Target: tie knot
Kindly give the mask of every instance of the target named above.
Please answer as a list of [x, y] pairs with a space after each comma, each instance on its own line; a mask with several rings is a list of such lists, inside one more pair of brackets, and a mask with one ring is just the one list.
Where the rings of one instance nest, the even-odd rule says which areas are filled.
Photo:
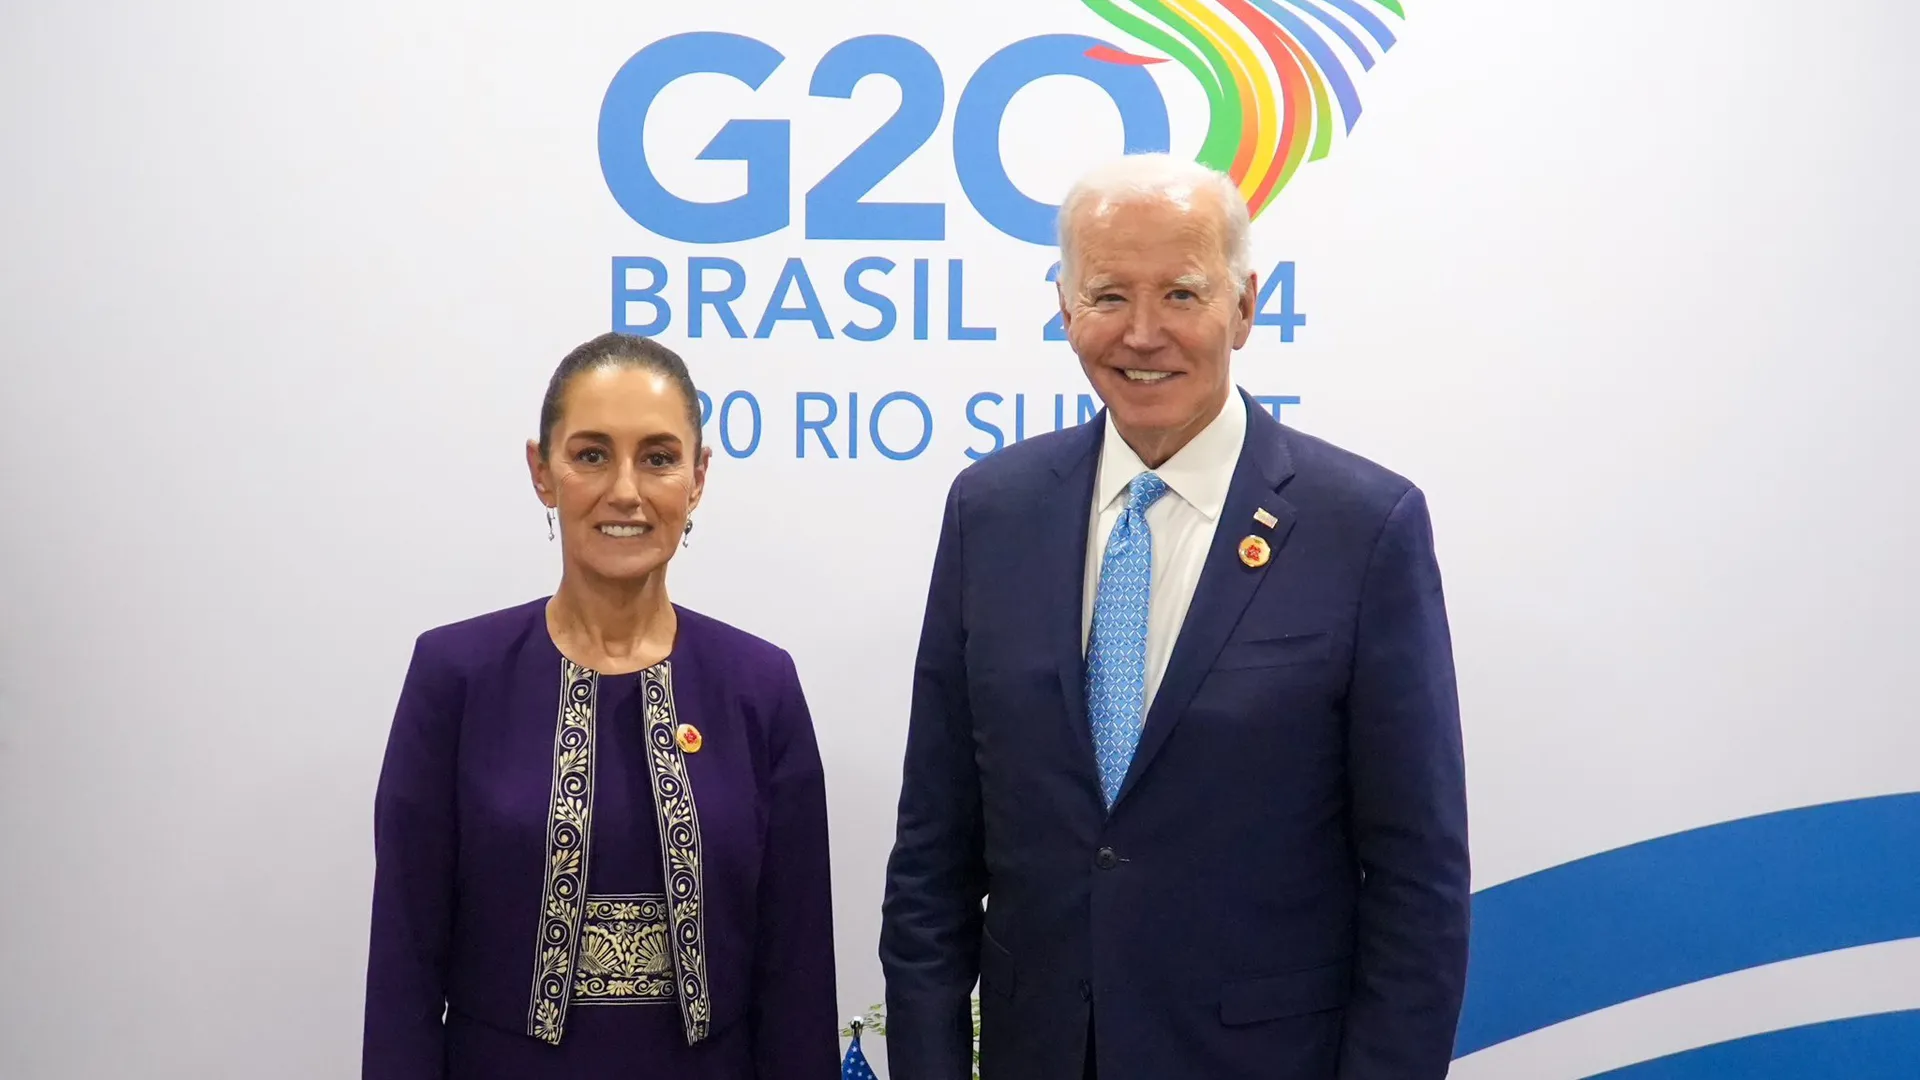
[[1132, 480], [1129, 486], [1128, 510], [1143, 513], [1169, 491], [1167, 483], [1154, 472], [1142, 472]]

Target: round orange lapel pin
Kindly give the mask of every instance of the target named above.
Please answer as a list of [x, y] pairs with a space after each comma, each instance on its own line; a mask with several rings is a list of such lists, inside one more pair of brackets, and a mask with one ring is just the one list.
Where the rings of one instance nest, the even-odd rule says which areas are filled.
[[1248, 535], [1240, 543], [1238, 550], [1242, 563], [1251, 568], [1260, 568], [1267, 564], [1271, 555], [1271, 549], [1267, 541], [1258, 536]]
[[676, 741], [683, 752], [689, 754], [696, 753], [702, 748], [703, 739], [698, 729], [689, 724], [681, 724], [676, 727], [675, 735]]

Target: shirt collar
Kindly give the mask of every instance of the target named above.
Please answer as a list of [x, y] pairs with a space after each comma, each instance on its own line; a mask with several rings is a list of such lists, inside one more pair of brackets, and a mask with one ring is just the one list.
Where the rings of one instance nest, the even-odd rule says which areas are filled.
[[[1200, 512], [1209, 521], [1215, 521], [1223, 510], [1233, 473], [1242, 451], [1247, 424], [1245, 404], [1230, 387], [1227, 401], [1213, 420], [1159, 468], [1154, 470], [1172, 492]], [[1095, 485], [1096, 506], [1104, 510], [1123, 497], [1133, 478], [1148, 469], [1135, 452], [1118, 433], [1109, 410]]]

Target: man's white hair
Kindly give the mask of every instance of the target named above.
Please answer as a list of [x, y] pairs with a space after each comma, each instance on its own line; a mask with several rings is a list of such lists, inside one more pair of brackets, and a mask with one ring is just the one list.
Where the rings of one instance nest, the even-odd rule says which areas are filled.
[[1185, 201], [1209, 192], [1216, 196], [1223, 214], [1223, 237], [1228, 267], [1238, 293], [1244, 290], [1250, 269], [1250, 217], [1238, 186], [1225, 174], [1202, 164], [1161, 153], [1127, 155], [1101, 165], [1082, 175], [1070, 189], [1060, 207], [1057, 224], [1061, 268], [1060, 281], [1069, 288], [1075, 281], [1077, 254], [1075, 231], [1082, 210], [1095, 204], [1120, 204], [1161, 199]]

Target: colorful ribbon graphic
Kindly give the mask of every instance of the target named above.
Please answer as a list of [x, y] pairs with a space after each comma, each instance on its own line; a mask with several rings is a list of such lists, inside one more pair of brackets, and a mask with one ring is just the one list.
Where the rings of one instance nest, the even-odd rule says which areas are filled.
[[1322, 159], [1331, 148], [1335, 104], [1349, 133], [1362, 111], [1343, 59], [1315, 24], [1337, 39], [1364, 71], [1374, 63], [1366, 37], [1384, 53], [1397, 39], [1373, 8], [1406, 18], [1399, 0], [1320, 0], [1326, 7], [1311, 0], [1082, 0], [1102, 19], [1165, 56], [1138, 55], [1102, 47], [1088, 50], [1088, 57], [1111, 63], [1150, 64], [1172, 59], [1194, 76], [1206, 94], [1211, 119], [1197, 161], [1227, 173], [1239, 187], [1252, 215], [1261, 213], [1305, 161]]

